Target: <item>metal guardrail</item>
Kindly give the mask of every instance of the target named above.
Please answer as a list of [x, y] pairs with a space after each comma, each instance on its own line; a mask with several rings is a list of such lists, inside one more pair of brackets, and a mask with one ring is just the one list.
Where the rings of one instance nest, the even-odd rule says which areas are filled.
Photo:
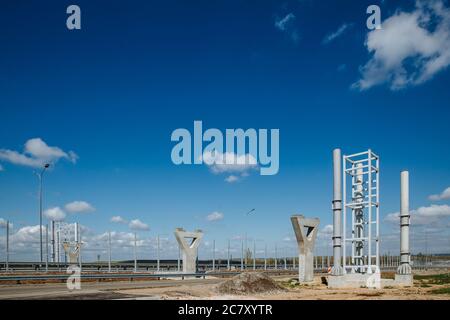
[[[115, 273], [93, 274], [81, 274], [80, 276], [81, 280], [95, 280], [118, 279], [128, 279], [132, 281], [134, 279], [154, 279], [159, 280], [163, 278], [180, 278], [184, 280], [184, 278], [202, 278], [204, 279], [208, 276], [223, 277], [236, 275], [241, 273], [241, 271], [237, 271], [235, 272], [219, 272], [185, 273], [162, 273], [158, 274], [152, 273]], [[0, 276], [0, 284], [4, 281], [11, 281], [20, 283], [22, 281], [33, 281], [66, 280], [74, 274], [47, 274], [45, 275], [4, 275]], [[291, 270], [275, 270], [267, 272], [277, 275], [292, 274]]]
[[[116, 273], [112, 274], [80, 274], [81, 280], [86, 279], [100, 280], [103, 279], [117, 279], [152, 278], [160, 279], [163, 278], [171, 278], [200, 277], [204, 278], [207, 276], [217, 276], [234, 275], [238, 273], [226, 272], [228, 273], [203, 273], [181, 274], [145, 274], [141, 273], [125, 274]], [[73, 274], [51, 274], [47, 275], [22, 275], [0, 276], [0, 281], [35, 281], [42, 280], [40, 281], [53, 280], [67, 280]]]

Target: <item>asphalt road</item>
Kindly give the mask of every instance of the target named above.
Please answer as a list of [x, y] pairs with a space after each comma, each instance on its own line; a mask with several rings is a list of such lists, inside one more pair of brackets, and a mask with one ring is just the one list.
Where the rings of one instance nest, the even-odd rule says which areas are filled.
[[[65, 283], [37, 284], [0, 285], [0, 300], [15, 299], [53, 299], [57, 300], [66, 299], [127, 299], [137, 298], [139, 297], [114, 292], [115, 290], [124, 289], [149, 288], [160, 287], [170, 287], [189, 284], [210, 284], [219, 283], [225, 279], [186, 279], [184, 280], [171, 280], [149, 281], [137, 281], [91, 282], [81, 283], [81, 289], [72, 291], [68, 290]], [[156, 295], [155, 297], [145, 297], [145, 299], [159, 299]]]

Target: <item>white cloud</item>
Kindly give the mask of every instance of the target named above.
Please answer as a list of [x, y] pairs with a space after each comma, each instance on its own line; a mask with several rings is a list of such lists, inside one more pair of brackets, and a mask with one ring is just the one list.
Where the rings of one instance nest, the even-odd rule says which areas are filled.
[[439, 194], [430, 195], [428, 200], [435, 201], [450, 199], [450, 187], [447, 188]]
[[321, 238], [327, 238], [331, 239], [331, 237], [333, 233], [333, 225], [329, 224], [327, 225], [325, 225], [318, 233], [318, 237]]
[[223, 154], [219, 152], [205, 152], [203, 155], [203, 160], [206, 165], [210, 168], [212, 172], [217, 174], [222, 173], [235, 173], [237, 172], [242, 174], [247, 172], [252, 169], [257, 169], [258, 167], [257, 161], [254, 156], [250, 154], [238, 155], [232, 152], [227, 152]]
[[365, 90], [377, 85], [388, 83], [392, 91], [407, 87], [421, 84], [431, 79], [434, 75], [443, 70], [450, 64], [450, 11], [441, 0], [431, 1], [424, 1], [418, 0], [413, 12], [406, 12], [398, 11], [382, 23], [382, 29], [369, 32], [365, 44], [372, 57], [361, 69], [361, 79], [354, 83], [351, 87]]
[[95, 210], [95, 209], [92, 205], [87, 202], [83, 201], [74, 201], [65, 205], [65, 210], [71, 213], [78, 213], [91, 212]]
[[[0, 218], [0, 228], [6, 228], [7, 224], [7, 220], [6, 220], [2, 218]], [[10, 230], [13, 226], [13, 225], [10, 221], [9, 224]]]
[[127, 220], [126, 220], [120, 216], [113, 216], [110, 220], [111, 222], [116, 223], [126, 224], [127, 222]]
[[47, 163], [56, 163], [58, 160], [63, 158], [75, 163], [78, 157], [73, 151], [66, 152], [57, 147], [49, 147], [41, 138], [34, 138], [28, 140], [25, 144], [23, 153], [6, 149], [0, 149], [0, 160], [7, 161], [14, 164], [33, 167], [40, 167]]
[[44, 211], [44, 216], [50, 220], [55, 221], [61, 221], [65, 219], [66, 215], [64, 211], [59, 207], [52, 207], [54, 208], [50, 208]]
[[207, 221], [213, 222], [214, 221], [219, 221], [223, 219], [224, 218], [224, 214], [216, 211], [211, 213], [206, 217]]
[[[446, 205], [433, 205], [426, 207], [419, 207], [418, 209], [410, 211], [411, 219], [411, 225], [425, 225], [432, 224], [438, 222], [443, 219], [450, 217], [450, 206]], [[399, 216], [400, 216], [399, 212], [394, 212], [396, 213], [391, 213], [386, 216], [384, 220], [388, 222], [395, 223], [399, 223]]]
[[327, 44], [331, 42], [337, 38], [344, 34], [345, 30], [346, 31], [353, 26], [350, 24], [344, 23], [335, 31], [329, 34], [323, 39], [322, 44]]
[[[10, 237], [12, 244], [16, 245], [17, 246], [27, 246], [27, 244], [34, 243], [38, 243], [40, 238], [40, 228], [39, 224], [34, 226], [26, 226], [21, 228], [14, 234]], [[46, 230], [45, 226], [42, 226], [42, 231], [45, 235]]]
[[147, 231], [150, 229], [149, 226], [138, 219], [133, 219], [135, 220], [131, 220], [129, 224], [129, 228], [133, 230], [140, 231]]
[[229, 183], [233, 183], [239, 181], [239, 177], [234, 175], [232, 175], [228, 176], [226, 179], [225, 177], [225, 181]]
[[276, 21], [275, 22], [275, 27], [280, 30], [282, 31], [286, 31], [287, 29], [293, 22], [296, 18], [294, 14], [292, 13], [288, 13], [286, 16]]
[[296, 18], [294, 14], [292, 13], [288, 13], [287, 15], [282, 18], [278, 19], [275, 20], [275, 27], [280, 31], [284, 32], [289, 35], [292, 41], [296, 44], [297, 44], [300, 38], [297, 30], [294, 25], [294, 22]]

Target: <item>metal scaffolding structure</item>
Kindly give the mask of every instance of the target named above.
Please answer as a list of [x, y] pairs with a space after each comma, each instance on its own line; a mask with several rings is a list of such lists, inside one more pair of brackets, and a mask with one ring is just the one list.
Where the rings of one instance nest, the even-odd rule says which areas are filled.
[[[369, 150], [359, 153], [343, 156], [343, 262], [343, 267], [345, 272], [358, 273], [370, 273], [379, 272], [380, 263], [379, 262], [379, 156], [369, 149]], [[351, 247], [350, 259], [347, 259], [347, 246]], [[347, 233], [347, 224], [350, 224], [350, 234]], [[347, 219], [347, 210], [350, 211], [350, 219]]]
[[75, 259], [79, 262], [80, 257], [81, 243], [81, 238], [79, 225], [78, 223], [74, 223], [58, 222], [52, 221], [51, 226], [51, 252], [52, 262], [57, 263], [63, 262], [67, 262], [69, 250], [72, 256], [71, 260]]

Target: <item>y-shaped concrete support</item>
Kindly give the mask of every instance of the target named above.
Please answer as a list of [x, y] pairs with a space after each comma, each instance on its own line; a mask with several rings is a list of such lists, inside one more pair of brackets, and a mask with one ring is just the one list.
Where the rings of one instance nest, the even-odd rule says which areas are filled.
[[183, 266], [183, 273], [196, 273], [196, 262], [198, 253], [197, 250], [201, 240], [203, 236], [203, 232], [201, 230], [197, 230], [193, 232], [188, 232], [181, 228], [177, 228], [174, 233], [182, 252]]
[[308, 282], [313, 281], [314, 269], [313, 261], [314, 255], [314, 247], [317, 234], [318, 227], [320, 220], [317, 218], [306, 218], [302, 215], [291, 215], [291, 220], [297, 240], [299, 252], [299, 282]]
[[69, 258], [69, 259], [68, 263], [71, 264], [77, 263], [79, 258], [80, 248], [81, 247], [80, 243], [76, 243], [64, 242], [63, 245], [63, 247], [65, 251]]

